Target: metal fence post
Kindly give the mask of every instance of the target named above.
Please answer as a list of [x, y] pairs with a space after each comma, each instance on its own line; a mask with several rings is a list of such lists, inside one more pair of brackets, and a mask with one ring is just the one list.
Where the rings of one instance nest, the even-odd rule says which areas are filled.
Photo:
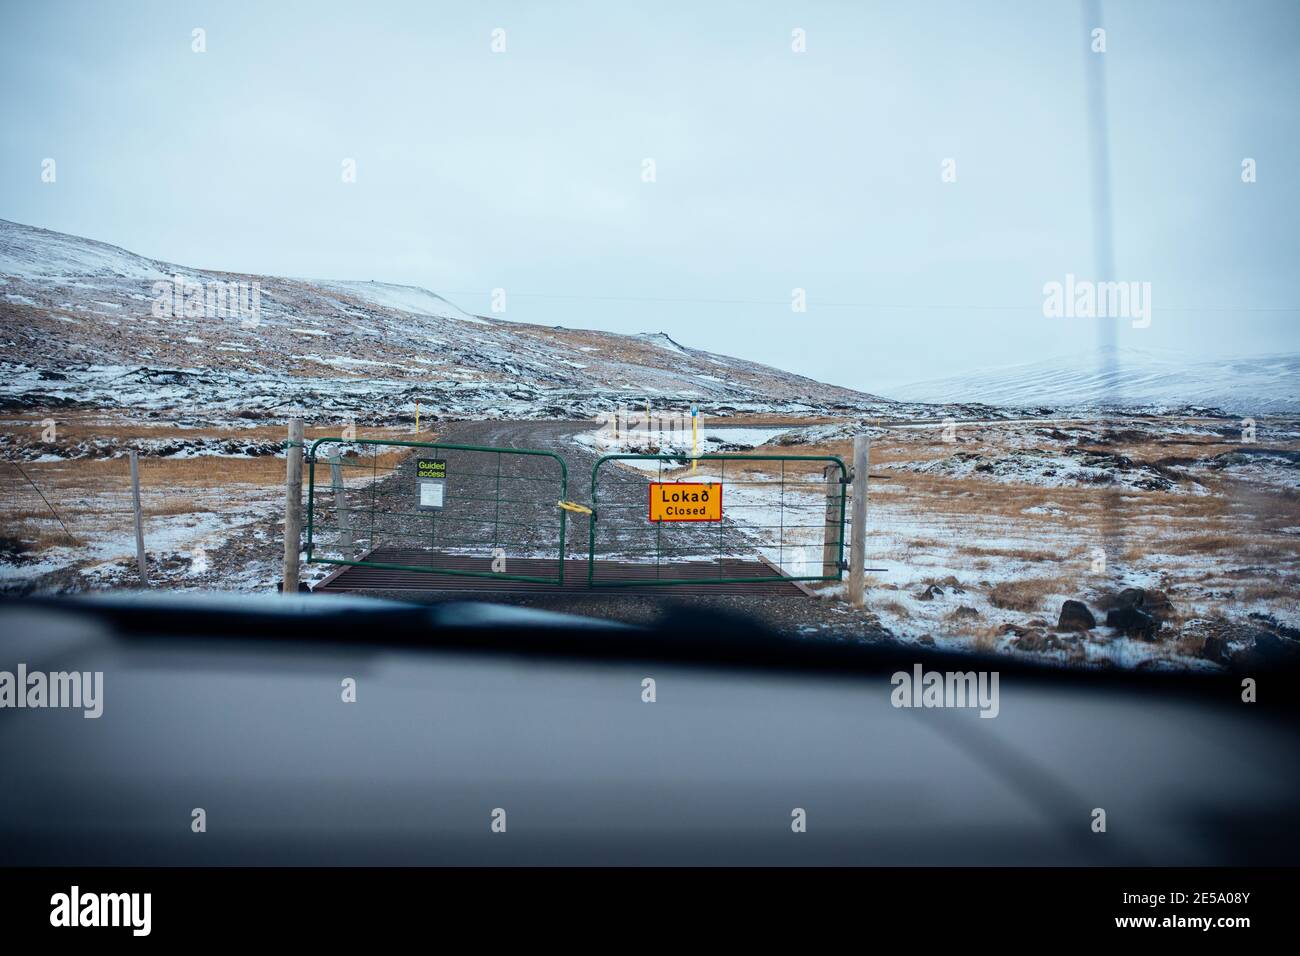
[[148, 588], [149, 582], [145, 548], [144, 544], [142, 510], [139, 482], [138, 453], [134, 450], [130, 450], [129, 454], [130, 474], [132, 489], [137, 559], [138, 569], [142, 586]]
[[299, 587], [299, 582], [302, 517], [301, 507], [302, 495], [303, 421], [297, 418], [289, 420], [287, 449], [285, 531], [282, 591], [286, 594], [297, 594]]
[[850, 601], [854, 606], [862, 606], [864, 602], [865, 580], [865, 547], [870, 439], [865, 434], [854, 437], [852, 476], [852, 505], [850, 571], [848, 592]]

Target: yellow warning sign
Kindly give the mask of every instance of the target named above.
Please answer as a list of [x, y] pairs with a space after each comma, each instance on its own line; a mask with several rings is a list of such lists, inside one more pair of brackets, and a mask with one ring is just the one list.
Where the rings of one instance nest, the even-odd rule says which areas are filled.
[[649, 488], [649, 518], [650, 522], [667, 521], [694, 521], [701, 522], [720, 521], [722, 517], [722, 483], [677, 482], [673, 483], [651, 482]]

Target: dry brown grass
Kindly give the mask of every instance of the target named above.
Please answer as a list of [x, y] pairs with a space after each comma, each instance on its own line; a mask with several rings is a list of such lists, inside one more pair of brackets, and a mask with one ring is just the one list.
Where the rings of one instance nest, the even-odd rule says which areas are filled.
[[1151, 546], [1171, 554], [1195, 556], [1217, 556], [1234, 561], [1250, 561], [1269, 564], [1278, 564], [1300, 560], [1300, 542], [1290, 536], [1259, 534], [1231, 534], [1210, 533], [1195, 535], [1174, 537], [1161, 541], [1152, 542]]
[[907, 619], [911, 617], [910, 611], [902, 604], [896, 601], [891, 600], [889, 601], [880, 602], [875, 606], [879, 611], [883, 611], [900, 619]]
[[1045, 598], [1050, 594], [1059, 593], [1069, 589], [1066, 579], [1059, 577], [1050, 577], [998, 582], [988, 592], [990, 602], [997, 608], [1025, 612], [1043, 611]]
[[195, 511], [204, 510], [192, 498], [184, 497], [180, 498], [174, 497], [167, 497], [163, 501], [146, 506], [142, 506], [143, 513], [147, 516], [165, 516], [194, 513]]
[[1276, 602], [1285, 601], [1300, 601], [1300, 588], [1295, 580], [1288, 583], [1284, 580], [1275, 582], [1271, 581], [1248, 585], [1241, 588], [1238, 594], [1239, 599], [1244, 603]]
[[974, 650], [983, 653], [992, 653], [996, 647], [998, 636], [998, 628], [991, 625], [972, 626], [971, 645]]
[[1220, 553], [1236, 548], [1240, 541], [1236, 536], [1223, 533], [1209, 533], [1181, 537], [1166, 543], [1166, 547], [1170, 549], [1177, 549], [1178, 553], [1187, 554], [1209, 554]]
[[965, 638], [968, 642], [970, 649], [982, 653], [992, 653], [996, 648], [999, 636], [998, 627], [973, 619], [955, 619], [947, 617], [940, 633], [944, 638]]
[[976, 545], [970, 546], [963, 545], [954, 549], [956, 553], [965, 556], [981, 558], [997, 558], [1021, 561], [1032, 563], [1046, 563], [1056, 561], [1061, 557], [1059, 553], [1024, 547], [985, 547]]
[[74, 534], [65, 533], [48, 512], [49, 523], [24, 521], [14, 522], [6, 521], [0, 522], [0, 536], [16, 539], [22, 542], [25, 548], [32, 554], [52, 548], [81, 546], [85, 541]]
[[[244, 458], [215, 456], [154, 458], [142, 457], [139, 464], [141, 487], [154, 492], [179, 488], [206, 489], [252, 485], [259, 486], [284, 484], [287, 463], [281, 454]], [[129, 480], [129, 461], [124, 457], [99, 459], [81, 459], [59, 462], [25, 462], [22, 467], [46, 493], [70, 494], [83, 489], [86, 493], [123, 487]], [[381, 473], [396, 467], [411, 454], [411, 449], [395, 448], [377, 455], [346, 459], [345, 473], [351, 474], [376, 469]], [[258, 429], [244, 431], [207, 429], [184, 433], [184, 437], [198, 437], [203, 430], [211, 438], [249, 440]], [[391, 430], [359, 429], [357, 438], [395, 438]], [[118, 440], [128, 442], [133, 438], [166, 436], [144, 435], [135, 426], [123, 428]], [[337, 437], [334, 430], [314, 429], [306, 435], [309, 442], [317, 437]], [[274, 428], [263, 439], [284, 440], [283, 428]], [[421, 432], [420, 440], [433, 441], [437, 437], [431, 432]], [[396, 432], [403, 440], [410, 437], [406, 432]], [[159, 511], [150, 513], [183, 513]]]

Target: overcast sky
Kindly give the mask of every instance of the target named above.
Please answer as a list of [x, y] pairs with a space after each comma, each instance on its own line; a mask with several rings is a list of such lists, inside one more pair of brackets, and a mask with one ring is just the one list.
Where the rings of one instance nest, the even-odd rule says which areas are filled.
[[[1043, 283], [1094, 275], [1086, 88], [1090, 26], [1078, 2], [730, 3], [343, 2], [42, 2], [0, 7], [0, 217], [100, 239], [152, 257], [207, 268], [307, 277], [371, 279], [426, 286], [471, 311], [488, 313], [492, 288], [506, 289], [506, 319], [628, 332], [663, 331], [687, 345], [737, 355], [864, 390], [1093, 348], [1100, 321], [1119, 325], [1119, 344], [1210, 356], [1300, 349], [1300, 136], [1300, 3], [1109, 0], [1104, 9], [1117, 278], [1152, 283], [1152, 323], [1043, 317]], [[41, 183], [41, 161], [57, 159], [57, 183]], [[807, 313], [791, 312], [792, 289], [807, 289]], [[1240, 179], [1245, 157], [1257, 160], [1257, 183]], [[194, 28], [206, 30], [206, 53], [192, 52]], [[956, 182], [941, 182], [942, 162], [955, 159]], [[794, 29], [806, 30], [806, 53], [791, 50]], [[343, 160], [356, 160], [356, 183], [343, 183]], [[504, 29], [505, 53], [491, 50], [495, 28]], [[644, 159], [654, 160], [656, 182], [643, 182]]]

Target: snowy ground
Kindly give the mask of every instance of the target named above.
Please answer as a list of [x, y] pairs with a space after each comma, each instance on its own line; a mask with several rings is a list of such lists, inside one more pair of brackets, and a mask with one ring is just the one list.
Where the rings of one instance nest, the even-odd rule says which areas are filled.
[[[595, 430], [579, 433], [575, 438], [576, 444], [603, 454], [630, 454], [675, 455], [685, 459], [695, 454], [702, 455], [724, 452], [743, 453], [766, 443], [776, 436], [789, 430], [789, 426], [721, 426], [705, 423], [698, 427], [694, 437], [688, 423], [679, 428], [635, 427], [621, 434], [607, 425]], [[653, 473], [661, 468], [658, 460], [623, 459], [626, 466]]]
[[[861, 430], [873, 435], [867, 538], [868, 588], [863, 626], [885, 625], [897, 640], [1043, 656], [1072, 663], [1142, 667], [1212, 667], [1246, 647], [1260, 627], [1288, 636], [1300, 625], [1300, 427], [1294, 421], [1261, 421], [1255, 441], [1242, 442], [1236, 421], [1141, 419], [1118, 422], [992, 420], [963, 424], [951, 442], [933, 424], [747, 425], [704, 423], [700, 451], [851, 455], [842, 437]], [[42, 413], [27, 413], [0, 424], [0, 590], [80, 590], [134, 586], [134, 543], [125, 449], [141, 451], [146, 541], [153, 584], [168, 588], [272, 589], [278, 576], [284, 462], [278, 450], [280, 429], [250, 421], [238, 428], [191, 420], [183, 426], [164, 419], [61, 412], [57, 441], [41, 438]], [[723, 477], [728, 550], [762, 555], [796, 578], [820, 574], [826, 501], [819, 470], [780, 476], [778, 464], [750, 462], [728, 466]], [[703, 461], [692, 475], [679, 434], [645, 434], [628, 443], [606, 441], [597, 428], [521, 423], [462, 423], [475, 442], [581, 451], [570, 467], [570, 497], [582, 501], [595, 454], [660, 451], [684, 459], [665, 468], [669, 480], [717, 480], [721, 466]], [[1126, 585], [1164, 592], [1174, 608], [1156, 641], [1124, 636], [1103, 624], [1109, 599]], [[1060, 631], [1056, 620], [1066, 599], [1084, 601], [1100, 623], [1084, 635]], [[17, 469], [29, 472], [51, 496], [79, 542], [73, 547]], [[640, 481], [660, 469], [632, 460], [610, 465]], [[831, 605], [842, 607], [843, 585], [814, 585]], [[367, 485], [366, 474], [349, 471], [348, 488]], [[327, 565], [306, 568], [308, 581], [325, 575]], [[586, 546], [575, 517], [572, 547]], [[308, 437], [337, 432], [322, 426]]]
[[[232, 539], [242, 538], [270, 543], [275, 530], [266, 526], [266, 517], [283, 505], [282, 489], [253, 485], [228, 486], [208, 492], [186, 492], [184, 513], [167, 514], [167, 492], [149, 487], [142, 491], [145, 545], [150, 558], [151, 583], [181, 590], [208, 587], [218, 579], [224, 588], [236, 590], [266, 590], [277, 580], [273, 561], [248, 564], [221, 561], [219, 555]], [[134, 519], [129, 485], [124, 480], [105, 490], [80, 494], [73, 502], [61, 502], [60, 511], [75, 536], [77, 544], [58, 543], [22, 560], [0, 562], [0, 590], [52, 589], [69, 592], [136, 585], [139, 581], [135, 558]]]
[[[875, 440], [868, 512], [867, 565], [886, 569], [869, 575], [867, 603], [893, 632], [921, 641], [1014, 650], [1025, 648], [1064, 660], [1125, 666], [1214, 666], [1201, 659], [1207, 632], [1224, 638], [1229, 653], [1248, 645], [1262, 615], [1289, 628], [1300, 624], [1300, 544], [1293, 528], [1299, 473], [1294, 422], [1271, 422], [1267, 435], [1243, 446], [1235, 424], [1187, 427], [1162, 421], [1135, 421], [1113, 430], [1010, 425], [964, 426], [954, 444], [936, 442], [931, 431], [894, 429]], [[1156, 641], [1135, 640], [1101, 624], [1081, 638], [1054, 629], [1064, 600], [1083, 600], [1103, 622], [1107, 601], [1125, 586], [1167, 593], [1176, 611]]]
[[[1074, 420], [964, 423], [950, 442], [933, 426], [820, 425], [771, 433], [739, 430], [718, 438], [763, 452], [834, 453], [850, 457], [844, 439], [859, 431], [873, 435], [867, 546], [867, 608], [902, 640], [1047, 656], [1077, 664], [1213, 668], [1222, 656], [1206, 653], [1207, 635], [1222, 638], [1227, 655], [1248, 647], [1261, 622], [1286, 632], [1300, 625], [1300, 523], [1294, 519], [1300, 478], [1300, 430], [1293, 421], [1275, 420], [1246, 442], [1234, 420], [1135, 419], [1117, 424]], [[767, 470], [729, 470], [723, 487], [726, 518], [750, 532], [756, 550], [794, 576], [821, 574], [825, 490], [812, 484], [786, 488]], [[1108, 604], [1119, 590], [1131, 587], [1167, 594], [1175, 609], [1156, 640], [1134, 638], [1104, 624]], [[1100, 623], [1083, 636], [1056, 629], [1064, 601], [1082, 600]], [[671, 437], [633, 443], [637, 449], [689, 454]], [[664, 475], [669, 480], [717, 480], [717, 475], [677, 468]], [[820, 586], [823, 596], [842, 599], [843, 584]], [[654, 472], [660, 464], [631, 460], [620, 465]], [[602, 447], [596, 432], [578, 438], [586, 446]]]

